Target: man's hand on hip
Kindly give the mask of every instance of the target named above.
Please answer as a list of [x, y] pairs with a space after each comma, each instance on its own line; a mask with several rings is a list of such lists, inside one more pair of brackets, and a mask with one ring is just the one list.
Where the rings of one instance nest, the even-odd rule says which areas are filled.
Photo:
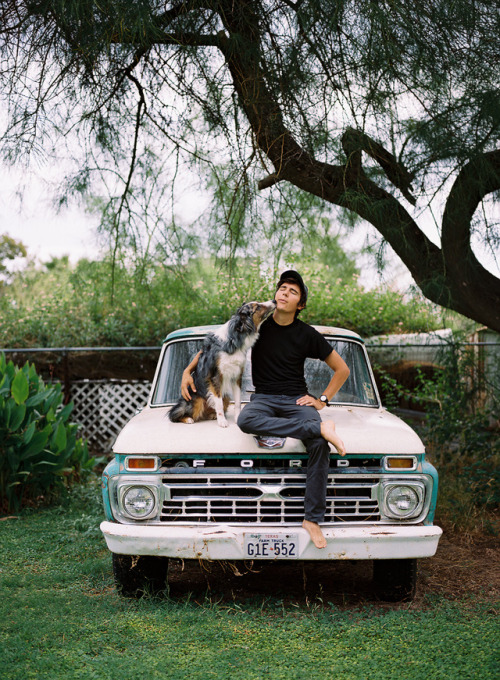
[[295, 402], [299, 405], [312, 406], [318, 411], [325, 407], [324, 403], [310, 395], [306, 395], [300, 398]]

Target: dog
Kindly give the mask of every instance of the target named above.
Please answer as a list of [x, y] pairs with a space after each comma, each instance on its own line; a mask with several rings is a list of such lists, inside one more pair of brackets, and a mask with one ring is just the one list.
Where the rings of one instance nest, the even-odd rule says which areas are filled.
[[241, 409], [241, 385], [247, 352], [255, 343], [258, 337], [261, 323], [273, 312], [276, 306], [274, 301], [262, 302], [250, 302], [243, 304], [231, 318], [216, 333], [208, 333], [205, 337], [199, 359], [193, 375], [196, 392], [190, 391], [192, 398], [189, 402], [182, 396], [170, 410], [169, 417], [172, 422], [181, 422], [190, 424], [201, 420], [216, 419], [219, 426], [223, 428], [228, 427], [225, 412], [229, 403], [229, 394], [233, 395], [235, 407], [235, 419], [237, 419]]

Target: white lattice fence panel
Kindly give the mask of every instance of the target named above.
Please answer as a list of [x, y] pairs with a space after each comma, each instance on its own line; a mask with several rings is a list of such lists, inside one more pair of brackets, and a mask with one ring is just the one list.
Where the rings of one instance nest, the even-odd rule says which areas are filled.
[[72, 382], [71, 387], [70, 399], [74, 404], [71, 420], [81, 425], [81, 429], [80, 433], [89, 443], [94, 448], [101, 448], [100, 426], [97, 407], [99, 400], [99, 394], [100, 384], [95, 382], [85, 381], [80, 382]]
[[139, 381], [127, 382], [111, 380], [109, 381], [76, 381], [71, 384], [71, 399], [74, 403], [73, 420], [82, 425], [82, 434], [88, 441], [92, 448], [104, 451], [108, 449], [123, 426], [135, 413], [138, 408], [145, 405], [151, 388], [151, 383], [147, 381]]
[[135, 383], [108, 383], [103, 385], [100, 391], [99, 414], [100, 423], [104, 431], [111, 434], [113, 440], [124, 425], [136, 412], [138, 408], [145, 405], [150, 392], [151, 384], [134, 382]]

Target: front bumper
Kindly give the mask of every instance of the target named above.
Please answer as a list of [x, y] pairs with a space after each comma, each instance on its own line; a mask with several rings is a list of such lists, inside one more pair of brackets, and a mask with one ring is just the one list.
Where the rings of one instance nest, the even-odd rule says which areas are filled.
[[203, 527], [190, 525], [165, 526], [129, 525], [103, 521], [100, 526], [110, 551], [119, 554], [162, 556], [185, 559], [222, 560], [244, 560], [244, 533], [270, 533], [283, 538], [292, 531], [299, 536], [298, 560], [344, 560], [401, 559], [431, 557], [435, 554], [442, 529], [436, 526], [410, 525], [384, 525], [357, 527], [322, 525], [322, 530], [327, 542], [327, 548], [319, 549], [314, 546], [306, 530], [300, 527], [241, 525], [236, 526], [221, 524]]

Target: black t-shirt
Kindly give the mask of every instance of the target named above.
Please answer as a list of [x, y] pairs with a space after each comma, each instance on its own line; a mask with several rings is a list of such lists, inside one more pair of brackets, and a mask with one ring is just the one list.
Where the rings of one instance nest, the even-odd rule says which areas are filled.
[[304, 363], [306, 358], [316, 358], [324, 361], [332, 351], [330, 344], [320, 333], [310, 326], [296, 318], [293, 323], [285, 326], [278, 325], [271, 316], [262, 324], [259, 337], [252, 350], [252, 377], [256, 393], [295, 396], [307, 394], [307, 387], [304, 375]]

